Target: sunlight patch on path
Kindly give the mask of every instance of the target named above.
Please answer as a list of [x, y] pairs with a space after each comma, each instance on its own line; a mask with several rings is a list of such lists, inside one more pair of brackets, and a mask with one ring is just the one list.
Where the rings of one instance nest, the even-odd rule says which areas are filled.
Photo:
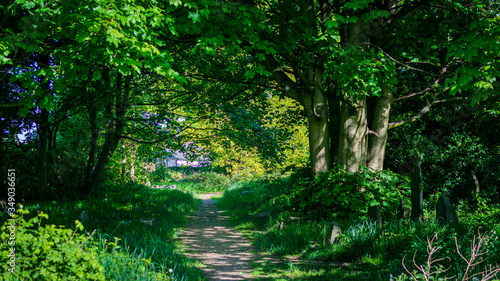
[[251, 279], [249, 275], [251, 268], [250, 264], [253, 259], [252, 253], [253, 249], [248, 240], [244, 238], [240, 232], [226, 226], [228, 219], [217, 207], [214, 200], [209, 198], [216, 194], [203, 194], [199, 196], [203, 203], [199, 210], [191, 218], [190, 222], [180, 234], [182, 240], [190, 257], [201, 260], [207, 267], [203, 269], [210, 280], [247, 280]]

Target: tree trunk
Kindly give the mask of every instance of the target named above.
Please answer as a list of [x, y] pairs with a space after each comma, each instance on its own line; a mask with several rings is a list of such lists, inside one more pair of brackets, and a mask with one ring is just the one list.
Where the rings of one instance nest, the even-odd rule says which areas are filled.
[[121, 153], [122, 151], [122, 159], [121, 166], [122, 164], [121, 171], [121, 180], [124, 181], [125, 181], [126, 177], [127, 165], [127, 156], [126, 154], [124, 140], [122, 140]]
[[358, 172], [360, 165], [366, 165], [366, 160], [367, 140], [366, 136], [367, 128], [366, 105], [366, 99], [358, 99], [355, 103], [353, 97], [349, 96], [342, 102], [341, 111], [341, 119], [339, 143], [338, 158], [338, 164], [340, 165], [346, 170], [350, 172]]
[[319, 172], [326, 172], [331, 169], [330, 139], [328, 119], [328, 106], [323, 89], [322, 77], [323, 73], [320, 69], [314, 68], [307, 69], [308, 79], [308, 84], [312, 86], [310, 91], [304, 90], [303, 95], [302, 104], [304, 107], [308, 121], [309, 140], [309, 144], [311, 167], [313, 176], [317, 176]]
[[329, 139], [328, 124], [326, 114], [322, 117], [312, 116], [308, 115], [309, 145], [311, 166], [313, 175], [317, 175], [319, 171], [320, 172], [325, 172], [331, 169], [331, 165], [329, 147]]
[[97, 189], [104, 179], [105, 172], [105, 168], [106, 168], [117, 146], [119, 139], [115, 132], [115, 128], [111, 127], [113, 128], [108, 128], [106, 133], [105, 142], [101, 151], [96, 165], [93, 170], [91, 174], [87, 188], [87, 192], [91, 193]]
[[423, 211], [423, 183], [420, 164], [418, 160], [414, 159], [412, 174], [411, 179], [411, 199], [412, 199], [411, 203], [412, 207], [411, 212], [411, 219], [422, 223], [424, 222]]
[[283, 88], [284, 92], [303, 106], [308, 120], [309, 142], [311, 167], [313, 176], [315, 176], [320, 172], [327, 172], [331, 167], [331, 160], [327, 104], [323, 90], [323, 71], [317, 68], [311, 67], [303, 71], [297, 68], [295, 73], [296, 77], [307, 74], [307, 77], [302, 77], [301, 83], [291, 80], [281, 67], [278, 62], [273, 56], [268, 54], [266, 57], [266, 64], [267, 70], [271, 72], [275, 81]]
[[38, 153], [37, 174], [38, 178], [37, 189], [37, 196], [38, 200], [45, 200], [47, 195], [48, 182], [47, 169], [47, 161], [48, 159], [47, 154], [47, 150], [49, 138], [48, 136], [50, 128], [49, 129], [48, 111], [44, 109], [41, 109], [40, 118], [40, 122], [38, 128], [39, 141], [38, 146]]
[[131, 144], [131, 158], [130, 175], [130, 180], [133, 181], [135, 180], [135, 144], [133, 141]]
[[[367, 136], [368, 127], [367, 112], [367, 98], [360, 93], [356, 98], [350, 95], [343, 94], [341, 109], [340, 125], [339, 149], [337, 158], [340, 165], [349, 172], [358, 172], [361, 165], [366, 166], [368, 145]], [[342, 34], [342, 42], [343, 48], [347, 50], [353, 56], [358, 52], [365, 50], [370, 42], [369, 29], [369, 25], [361, 20], [347, 25]], [[346, 56], [345, 59], [350, 61], [350, 57]]]
[[[106, 107], [106, 114], [105, 118], [108, 118], [105, 138], [105, 142], [101, 151], [97, 162], [90, 176], [88, 185], [86, 186], [87, 192], [91, 193], [95, 191], [102, 182], [104, 180], [105, 170], [112, 156], [118, 145], [125, 123], [125, 116], [128, 106], [130, 86], [130, 79], [126, 78], [125, 81], [125, 87], [122, 87], [122, 75], [118, 73], [116, 80], [116, 88], [115, 118], [113, 115], [113, 105], [111, 101]], [[105, 79], [109, 79], [106, 76]]]
[[340, 111], [341, 105], [340, 98], [336, 94], [333, 89], [329, 89], [327, 97], [328, 99], [329, 117], [329, 124], [330, 146], [330, 158], [332, 163], [332, 167], [336, 167], [338, 163], [338, 158], [337, 160], [339, 146], [340, 128], [340, 115], [341, 109]]
[[368, 140], [368, 157], [367, 162], [368, 168], [375, 171], [379, 171], [383, 169], [384, 160], [388, 134], [388, 126], [391, 104], [393, 97], [392, 92], [387, 86], [382, 92], [380, 97], [376, 99], [371, 117], [371, 125]]
[[91, 105], [87, 107], [89, 116], [90, 124], [90, 129], [91, 133], [89, 147], [90, 147], [88, 156], [87, 165], [85, 173], [85, 182], [84, 187], [88, 186], [94, 165], [96, 157], [97, 149], [97, 141], [99, 129], [97, 127], [97, 109]]

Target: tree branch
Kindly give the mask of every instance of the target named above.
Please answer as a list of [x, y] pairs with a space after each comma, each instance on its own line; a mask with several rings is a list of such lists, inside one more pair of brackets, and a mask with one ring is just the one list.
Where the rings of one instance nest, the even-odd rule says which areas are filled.
[[296, 82], [289, 78], [282, 68], [273, 56], [268, 53], [265, 57], [265, 62], [267, 70], [272, 73], [274, 79], [278, 84], [280, 86], [285, 90], [290, 97], [302, 104], [302, 100], [300, 92], [297, 88]]
[[[432, 90], [438, 86], [439, 84], [439, 80], [441, 79], [437, 79], [432, 85], [420, 91], [404, 96], [396, 98], [394, 101], [398, 101], [413, 97], [424, 94]], [[447, 87], [443, 92], [449, 89]]]
[[428, 3], [430, 1], [428, 0], [422, 0], [417, 2], [412, 5], [404, 5], [399, 11], [390, 13], [391, 14], [384, 23], [386, 26], [410, 13], [420, 7]]
[[422, 117], [424, 115], [430, 111], [430, 109], [434, 104], [448, 102], [458, 100], [464, 100], [469, 98], [454, 97], [456, 98], [447, 99], [443, 100], [435, 100], [431, 102], [428, 102], [421, 111], [417, 114], [407, 119], [395, 122], [392, 122], [388, 124], [388, 129], [390, 129], [416, 121]]
[[365, 42], [363, 44], [371, 46], [376, 48], [380, 50], [383, 54], [396, 63], [401, 65], [408, 69], [416, 71], [421, 72], [428, 75], [438, 77], [448, 76], [449, 77], [451, 75], [444, 75], [444, 74], [446, 71], [447, 67], [449, 64], [445, 67], [442, 68], [439, 75], [428, 72], [422, 69], [417, 68], [410, 66], [407, 64], [399, 61], [395, 59], [387, 53], [381, 48], [373, 44]]
[[119, 138], [124, 139], [128, 139], [138, 143], [153, 144], [159, 143], [165, 141], [165, 139], [162, 139], [164, 138], [154, 141], [147, 141], [141, 140], [126, 136], [121, 135], [120, 137], [119, 135]]

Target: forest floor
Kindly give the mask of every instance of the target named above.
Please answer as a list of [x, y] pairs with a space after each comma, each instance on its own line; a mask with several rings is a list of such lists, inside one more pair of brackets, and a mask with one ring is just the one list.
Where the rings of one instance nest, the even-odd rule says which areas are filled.
[[202, 261], [205, 266], [203, 269], [206, 275], [209, 280], [244, 280], [265, 278], [265, 276], [251, 276], [252, 267], [258, 266], [262, 263], [282, 263], [282, 261], [258, 252], [243, 235], [242, 233], [233, 228], [226, 226], [230, 219], [216, 206], [216, 200], [210, 199], [221, 194], [214, 193], [210, 194], [201, 194], [197, 198], [202, 200], [202, 204], [197, 212], [191, 217], [189, 222], [179, 236], [185, 247], [184, 251], [192, 258]]

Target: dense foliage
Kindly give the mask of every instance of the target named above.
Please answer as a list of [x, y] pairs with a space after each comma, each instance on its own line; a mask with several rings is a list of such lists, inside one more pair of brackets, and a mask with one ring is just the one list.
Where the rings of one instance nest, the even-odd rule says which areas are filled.
[[[39, 279], [48, 280], [104, 280], [104, 268], [96, 259], [98, 252], [97, 248], [91, 246], [90, 238], [73, 230], [53, 225], [41, 225], [41, 219], [47, 219], [48, 215], [43, 212], [28, 220], [24, 218], [30, 211], [20, 209], [16, 218], [14, 244], [9, 244], [10, 231], [6, 231], [11, 222], [5, 222], [1, 228], [0, 247], [1, 259], [5, 280], [35, 280]], [[10, 267], [8, 263], [12, 248], [14, 248], [15, 264], [15, 274], [10, 274], [8, 270]], [[78, 231], [83, 231], [83, 226], [80, 222], [76, 221]]]
[[[388, 155], [386, 164], [389, 169], [401, 174], [410, 175], [414, 158], [422, 162], [422, 168], [424, 179], [424, 188], [426, 196], [443, 193], [450, 194], [452, 199], [456, 202], [467, 199], [469, 194], [467, 188], [471, 170], [476, 174], [482, 192], [494, 202], [499, 198], [498, 188], [500, 177], [500, 150], [497, 131], [500, 118], [497, 105], [498, 95], [494, 95], [486, 102], [472, 107], [467, 103], [453, 103], [431, 113], [419, 122], [412, 123], [395, 129], [388, 142]], [[399, 112], [399, 108], [395, 108], [394, 112]]]
[[[281, 272], [273, 276], [278, 280], [285, 280], [291, 276], [301, 280], [388, 280], [392, 277], [396, 280], [412, 280], [411, 273], [419, 280], [427, 278], [431, 280], [442, 280], [453, 277], [461, 278], [487, 272], [493, 270], [492, 278], [498, 272], [499, 254], [500, 213], [498, 204], [488, 206], [484, 205], [476, 209], [459, 209], [460, 226], [456, 227], [437, 222], [432, 207], [436, 201], [426, 201], [425, 225], [408, 219], [396, 220], [384, 215], [384, 223], [382, 227], [363, 218], [364, 212], [345, 206], [341, 208], [331, 207], [331, 212], [321, 216], [313, 216], [289, 203], [286, 186], [290, 186], [288, 177], [246, 182], [232, 185], [219, 202], [231, 216], [233, 225], [253, 238], [255, 246], [279, 256], [299, 255], [302, 262], [283, 269], [271, 264], [261, 266], [256, 272]], [[342, 231], [336, 243], [330, 245], [331, 217], [340, 209], [344, 212], [334, 218], [339, 223]], [[345, 172], [340, 171], [336, 173], [331, 173], [329, 178], [351, 178], [353, 184], [361, 178]], [[254, 215], [270, 209], [270, 218], [263, 218]], [[338, 264], [346, 263], [345, 268], [340, 265], [332, 267], [321, 263], [331, 261]], [[341, 216], [347, 212], [352, 212], [352, 216], [348, 217]], [[346, 180], [338, 180], [337, 184], [344, 184]], [[391, 178], [397, 182], [400, 178]], [[385, 172], [378, 175], [384, 177]], [[303, 200], [294, 203], [300, 204]]]
[[[498, 94], [500, 71], [500, 6], [497, 0], [378, 0], [306, 1], [254, 0], [250, 1], [214, 0], [87, 0], [13, 0], [0, 3], [0, 171], [15, 170], [15, 203], [27, 203], [28, 209], [41, 212], [41, 216], [19, 221], [20, 238], [34, 242], [20, 245], [19, 251], [23, 266], [38, 279], [85, 278], [161, 279], [166, 269], [180, 264], [169, 277], [202, 278], [187, 260], [178, 256], [170, 240], [196, 204], [191, 193], [228, 190], [223, 201], [237, 219], [269, 212], [268, 232], [257, 239], [262, 247], [278, 253], [314, 253], [307, 247], [319, 245], [326, 259], [363, 260], [382, 259], [382, 273], [403, 271], [393, 263], [403, 255], [417, 251], [416, 265], [425, 261], [426, 238], [439, 233], [433, 244], [444, 247], [452, 260], [442, 262], [460, 276], [464, 271], [456, 262], [458, 251], [453, 250], [453, 236], [464, 238], [454, 247], [463, 249], [479, 226], [495, 229], [499, 219], [500, 151], [500, 103]], [[404, 221], [381, 229], [363, 222], [370, 206], [381, 205], [384, 220], [390, 220], [401, 203], [409, 204], [408, 177], [415, 159], [421, 162], [427, 211], [432, 210], [439, 194], [448, 194], [457, 207], [464, 229], [450, 229], [434, 224], [424, 226]], [[87, 214], [79, 227], [103, 230], [96, 242], [65, 228], [39, 223], [50, 212], [50, 222], [72, 228], [74, 220]], [[159, 164], [180, 152], [191, 160], [206, 159], [210, 166], [198, 169], [186, 167], [166, 168]], [[325, 246], [331, 218], [343, 223], [342, 246]], [[482, 232], [493, 263], [498, 261], [496, 233]], [[311, 226], [294, 222], [290, 228], [278, 229], [291, 217], [312, 222]], [[0, 179], [0, 207], [6, 203], [7, 181]], [[142, 185], [176, 185], [177, 190], [153, 190]], [[482, 192], [471, 197], [472, 177], [476, 176]], [[113, 246], [135, 245], [144, 252], [136, 253]], [[144, 221], [160, 223], [162, 228], [145, 229]], [[7, 249], [3, 242], [1, 250], [4, 260]], [[99, 264], [89, 258], [99, 256]], [[33, 269], [45, 266], [38, 274]], [[28, 258], [28, 252], [40, 254]]]

